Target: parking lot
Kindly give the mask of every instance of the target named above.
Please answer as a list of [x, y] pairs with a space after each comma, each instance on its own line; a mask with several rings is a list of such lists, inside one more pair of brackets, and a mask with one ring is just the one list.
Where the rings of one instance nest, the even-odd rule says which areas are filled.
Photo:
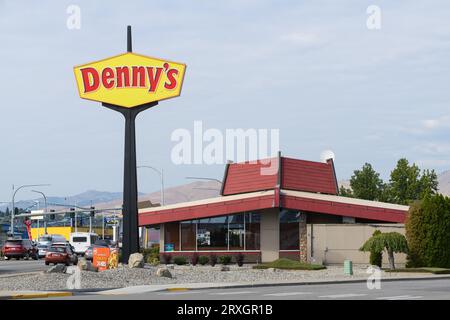
[[40, 271], [44, 271], [50, 267], [46, 266], [43, 259], [35, 260], [29, 259], [31, 260], [20, 260], [12, 259], [6, 260], [0, 259], [0, 276], [4, 275], [20, 273], [35, 272]]

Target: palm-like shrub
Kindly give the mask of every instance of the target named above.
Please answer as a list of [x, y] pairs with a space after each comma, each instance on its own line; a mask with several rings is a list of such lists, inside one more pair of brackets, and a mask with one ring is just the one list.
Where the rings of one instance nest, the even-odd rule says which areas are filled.
[[371, 237], [364, 244], [360, 249], [361, 251], [378, 252], [387, 251], [390, 269], [394, 270], [395, 266], [394, 253], [407, 253], [408, 249], [407, 242], [405, 236], [399, 233], [395, 232], [391, 232], [387, 233], [381, 233]]

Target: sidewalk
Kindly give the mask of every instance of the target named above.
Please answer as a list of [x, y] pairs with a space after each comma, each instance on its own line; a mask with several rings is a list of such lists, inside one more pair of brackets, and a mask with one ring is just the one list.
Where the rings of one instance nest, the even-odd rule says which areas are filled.
[[[269, 281], [249, 283], [248, 282], [232, 283], [193, 283], [179, 284], [157, 285], [150, 285], [134, 286], [122, 288], [100, 291], [96, 292], [96, 294], [105, 295], [117, 295], [140, 294], [149, 292], [166, 291], [181, 291], [207, 289], [232, 288], [258, 287], [269, 286], [283, 286], [306, 285], [334, 284], [366, 282], [368, 278], [356, 278], [354, 279], [324, 280], [289, 281]], [[404, 276], [398, 276], [386, 277], [381, 280], [386, 282], [397, 281], [410, 281], [450, 279], [450, 275], [409, 274]]]

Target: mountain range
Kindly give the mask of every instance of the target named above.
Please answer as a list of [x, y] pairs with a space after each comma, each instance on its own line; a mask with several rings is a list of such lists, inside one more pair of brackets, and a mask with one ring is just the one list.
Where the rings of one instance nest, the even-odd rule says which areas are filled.
[[[98, 209], [121, 207], [122, 201], [122, 192], [108, 192], [104, 191], [88, 190], [88, 191], [72, 196], [63, 197], [51, 196], [47, 198], [48, 208], [53, 209], [60, 210], [64, 207], [69, 207], [75, 205], [81, 207], [87, 207], [94, 206]], [[164, 194], [165, 205], [183, 202], [199, 200], [219, 196], [221, 184], [215, 181], [196, 181], [191, 183], [172, 187], [165, 189]], [[439, 192], [450, 197], [450, 169], [438, 174]], [[28, 208], [32, 210], [37, 209], [36, 201], [38, 201], [41, 209], [45, 206], [43, 198], [36, 198], [38, 199], [23, 200], [16, 202], [16, 206], [23, 209]], [[139, 201], [150, 201], [154, 204], [159, 204], [161, 201], [161, 193], [159, 191], [150, 193], [139, 193]], [[339, 184], [349, 188], [349, 180], [340, 180]], [[4, 211], [11, 204], [0, 204], [0, 210]]]

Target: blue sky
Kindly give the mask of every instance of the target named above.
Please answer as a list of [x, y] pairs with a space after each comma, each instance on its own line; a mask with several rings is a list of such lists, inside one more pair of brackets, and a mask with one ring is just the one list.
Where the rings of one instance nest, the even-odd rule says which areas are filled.
[[[230, 128], [280, 129], [280, 145], [283, 155], [317, 161], [324, 149], [334, 150], [338, 179], [346, 179], [365, 162], [370, 162], [386, 179], [399, 157], [405, 157], [425, 168], [434, 168], [439, 172], [450, 169], [450, 116], [449, 112], [450, 54], [450, 3], [446, 1], [319, 1], [167, 1], [0, 1], [1, 112], [0, 133], [0, 201], [10, 200], [12, 184], [51, 183], [45, 190], [50, 195], [70, 195], [90, 189], [117, 191], [122, 189], [123, 159], [123, 120], [120, 115], [92, 102], [79, 99], [72, 71], [73, 66], [125, 52], [125, 31], [127, 23], [133, 26], [133, 51], [140, 53], [186, 63], [188, 67], [181, 97], [161, 102], [159, 106], [140, 115], [137, 124], [137, 143], [138, 163], [164, 168], [167, 186], [187, 183], [186, 176], [222, 177], [224, 165], [173, 165], [169, 156], [173, 145], [169, 135], [177, 128], [193, 129], [194, 120], [202, 120], [205, 127], [223, 130]], [[159, 189], [158, 177], [150, 171], [138, 171], [139, 188], [143, 193]], [[368, 5], [380, 6], [382, 14], [381, 30], [369, 30], [366, 26]], [[73, 3], [81, 8], [81, 30], [68, 30], [66, 8]], [[24, 190], [17, 198], [28, 198], [36, 196]]]

